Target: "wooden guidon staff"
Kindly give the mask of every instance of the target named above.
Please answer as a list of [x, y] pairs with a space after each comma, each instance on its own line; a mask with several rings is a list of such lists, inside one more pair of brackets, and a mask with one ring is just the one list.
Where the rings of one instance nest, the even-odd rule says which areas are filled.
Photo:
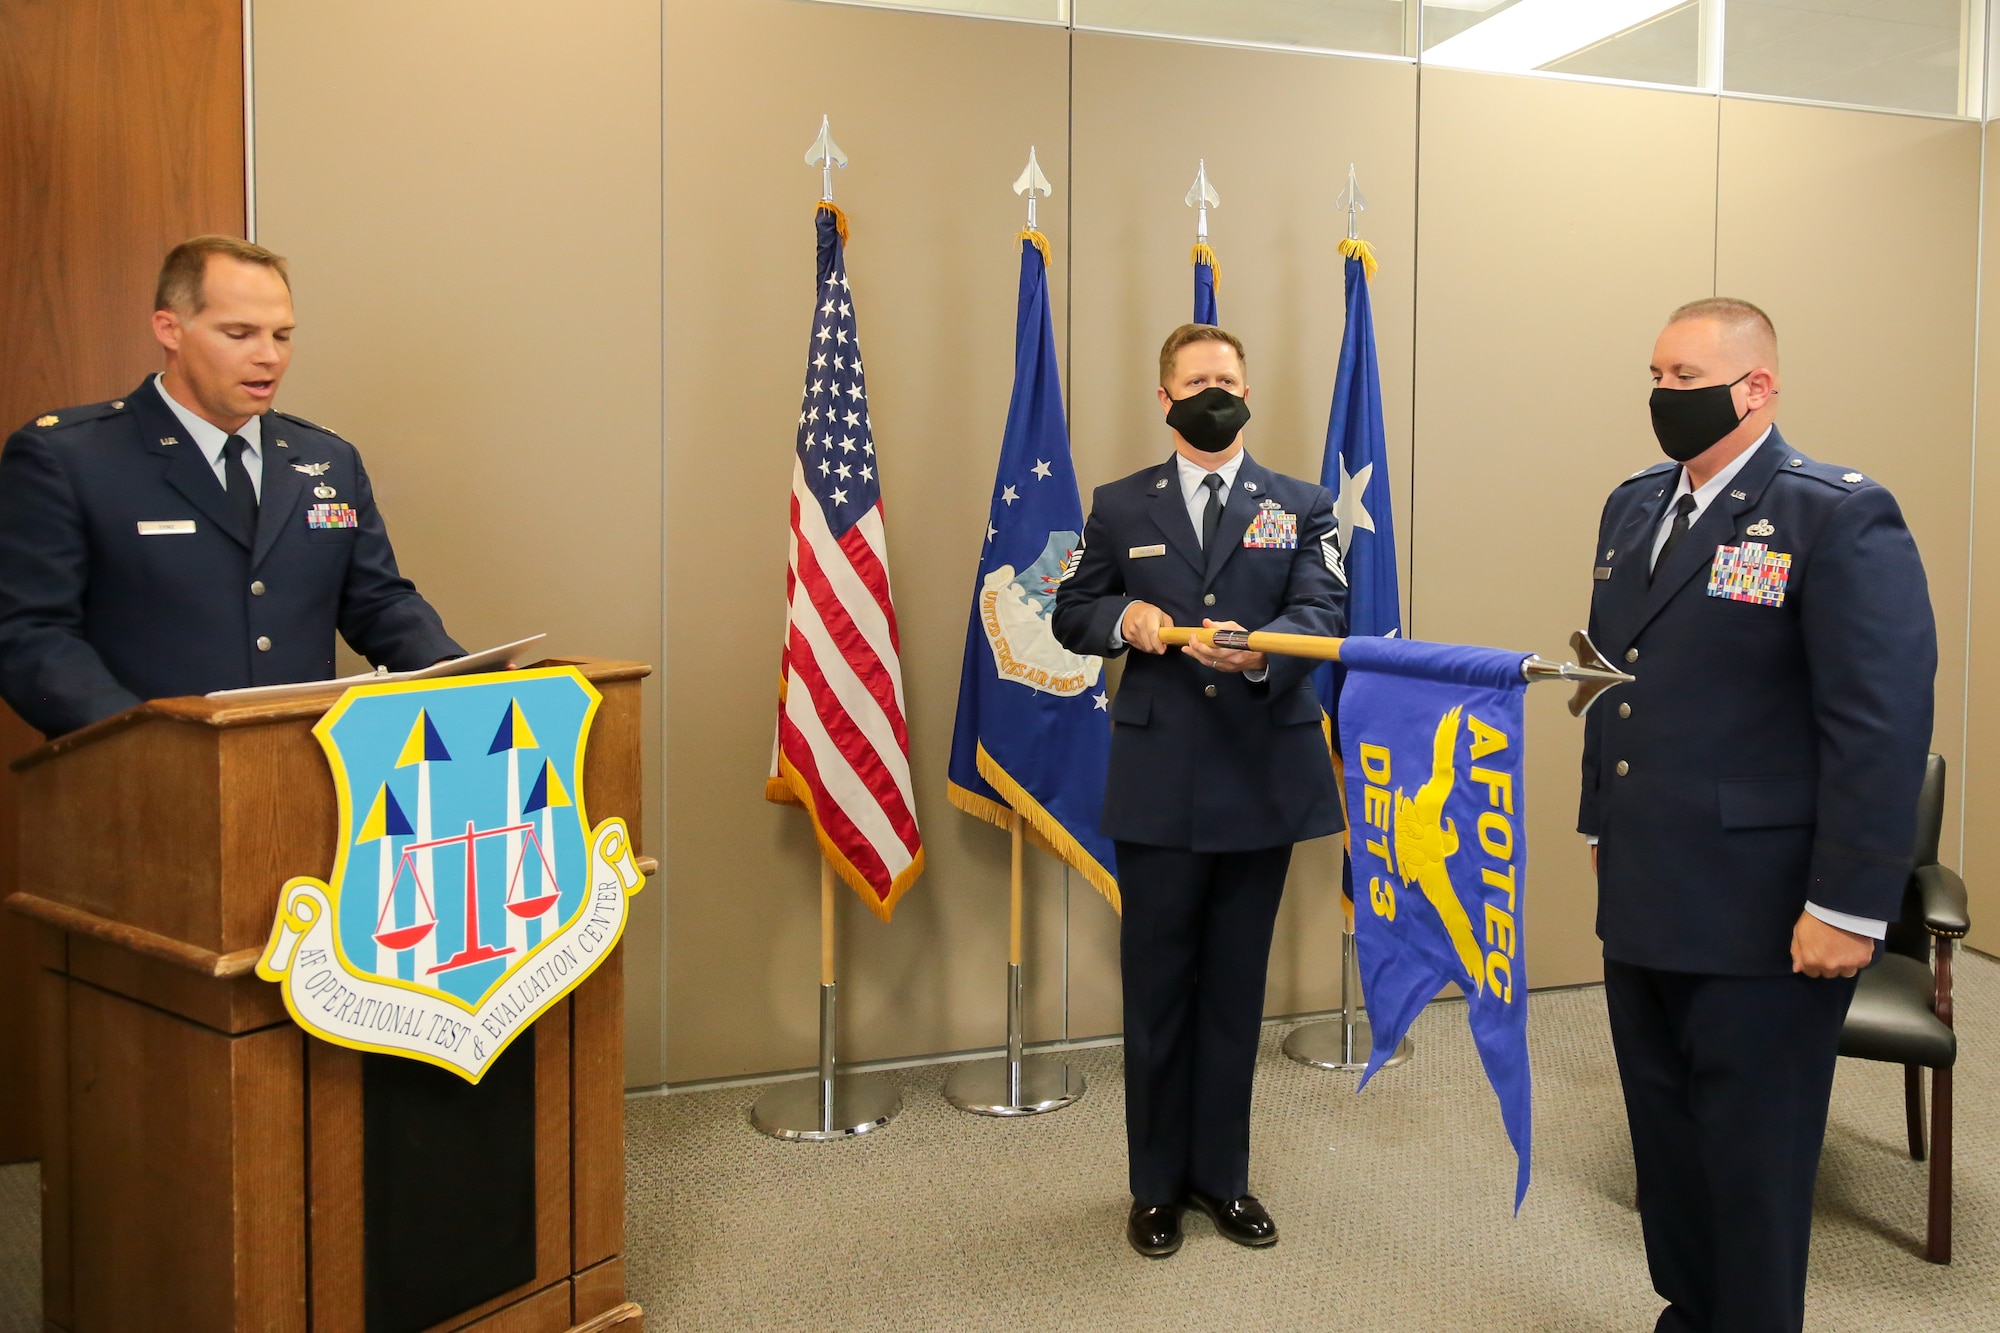
[[[1568, 704], [1571, 715], [1581, 717], [1598, 695], [1618, 684], [1629, 683], [1636, 678], [1614, 667], [1596, 648], [1585, 631], [1573, 632], [1569, 642], [1579, 661], [1554, 664], [1533, 653], [1522, 658], [1521, 673], [1524, 681], [1570, 681], [1577, 687]], [[1344, 639], [1338, 637], [1206, 628], [1170, 627], [1159, 631], [1160, 642], [1169, 646], [1183, 646], [1193, 641], [1219, 648], [1339, 662]]]

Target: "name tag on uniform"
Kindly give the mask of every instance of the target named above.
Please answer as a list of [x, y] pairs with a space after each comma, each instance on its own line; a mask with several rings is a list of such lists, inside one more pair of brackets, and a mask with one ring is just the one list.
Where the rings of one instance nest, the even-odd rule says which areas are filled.
[[138, 520], [137, 525], [137, 533], [142, 536], [174, 535], [193, 534], [197, 530], [195, 520]]
[[1128, 549], [1128, 558], [1137, 559], [1164, 555], [1167, 547], [1163, 544], [1138, 546]]

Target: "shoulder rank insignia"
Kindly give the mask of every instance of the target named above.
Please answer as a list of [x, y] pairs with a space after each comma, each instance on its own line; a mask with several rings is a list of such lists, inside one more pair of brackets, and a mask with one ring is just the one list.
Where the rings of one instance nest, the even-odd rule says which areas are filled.
[[1754, 537], [1768, 537], [1774, 534], [1776, 528], [1766, 519], [1762, 519], [1745, 529], [1746, 535]]
[[1857, 484], [1865, 480], [1864, 475], [1855, 471], [1851, 471], [1842, 475], [1841, 480], [1846, 483], [1851, 484]]
[[318, 477], [324, 475], [330, 468], [330, 462], [321, 461], [306, 463], [295, 463], [291, 465], [295, 470], [309, 477]]
[[36, 426], [42, 428], [52, 427], [59, 423], [59, 417], [54, 414], [47, 414], [38, 418], [35, 422]]

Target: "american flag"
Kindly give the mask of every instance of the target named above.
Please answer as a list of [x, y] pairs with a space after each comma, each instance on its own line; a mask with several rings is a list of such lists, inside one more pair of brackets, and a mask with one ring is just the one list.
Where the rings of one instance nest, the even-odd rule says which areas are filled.
[[896, 617], [889, 583], [882, 502], [854, 313], [844, 260], [845, 218], [828, 203], [817, 214], [818, 276], [792, 480], [787, 629], [782, 659], [777, 734], [767, 797], [801, 805], [811, 814], [821, 853], [884, 921], [924, 865], [911, 780]]

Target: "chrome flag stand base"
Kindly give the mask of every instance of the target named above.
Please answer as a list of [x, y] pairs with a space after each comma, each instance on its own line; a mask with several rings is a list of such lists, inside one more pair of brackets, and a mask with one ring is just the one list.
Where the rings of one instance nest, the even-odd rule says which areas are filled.
[[837, 981], [835, 971], [835, 875], [831, 864], [822, 858], [820, 882], [821, 914], [821, 976], [819, 1024], [819, 1066], [817, 1077], [779, 1084], [760, 1096], [749, 1116], [755, 1129], [779, 1139], [802, 1142], [835, 1141], [866, 1133], [887, 1123], [903, 1109], [899, 1088], [885, 1076], [836, 1075]]
[[1031, 1116], [1056, 1111], [1078, 1100], [1086, 1090], [1084, 1077], [1057, 1057], [1023, 1055], [1024, 1012], [1023, 991], [1024, 867], [1024, 820], [1016, 810], [1009, 817], [1010, 865], [1009, 951], [1006, 1058], [960, 1064], [948, 1078], [942, 1094], [955, 1108], [975, 1114], [1003, 1117]]
[[837, 984], [829, 983], [821, 986], [821, 1056], [819, 1076], [777, 1085], [761, 1096], [751, 1109], [751, 1121], [759, 1131], [779, 1139], [802, 1142], [835, 1141], [866, 1133], [887, 1123], [903, 1108], [900, 1092], [889, 1078], [878, 1076], [836, 1075], [833, 1039]]
[[[1301, 1025], [1290, 1032], [1283, 1043], [1283, 1053], [1296, 1062], [1319, 1068], [1337, 1071], [1359, 1071], [1365, 1069], [1372, 1054], [1372, 1031], [1369, 1019], [1356, 1017], [1352, 1000], [1356, 967], [1355, 936], [1343, 931], [1341, 1017]], [[1390, 1068], [1409, 1061], [1414, 1052], [1413, 1042], [1406, 1036], [1383, 1062], [1381, 1068]]]
[[943, 1095], [952, 1106], [971, 1113], [999, 1117], [1029, 1116], [1056, 1111], [1077, 1101], [1085, 1092], [1085, 1076], [1056, 1057], [1022, 1055], [1022, 966], [1009, 963], [1008, 1056], [957, 1065], [944, 1086]]

